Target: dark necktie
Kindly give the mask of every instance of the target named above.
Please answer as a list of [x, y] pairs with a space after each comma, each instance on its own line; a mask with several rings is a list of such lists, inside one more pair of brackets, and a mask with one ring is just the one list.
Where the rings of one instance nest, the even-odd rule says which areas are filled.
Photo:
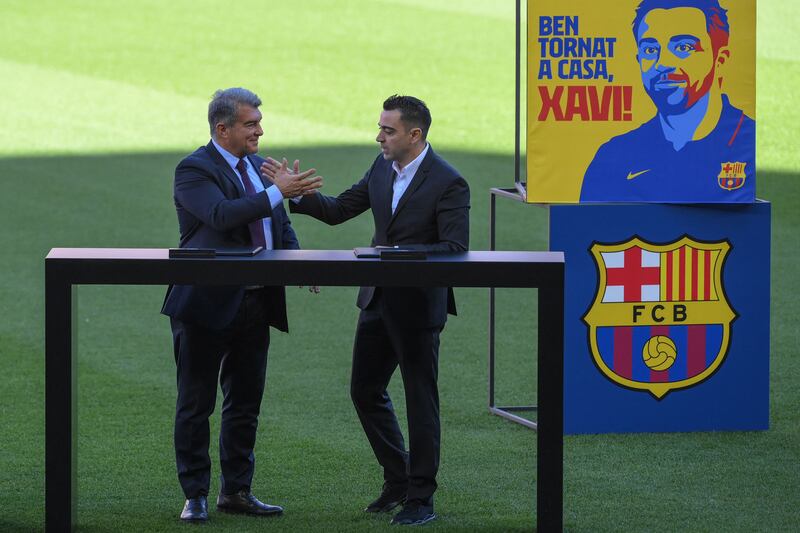
[[[261, 246], [266, 250], [266, 242], [262, 220], [263, 219], [258, 219], [248, 224], [253, 246]], [[247, 195], [255, 195], [256, 192], [254, 187], [248, 176], [246, 163], [244, 159], [239, 159], [236, 167], [239, 173], [245, 190]]]

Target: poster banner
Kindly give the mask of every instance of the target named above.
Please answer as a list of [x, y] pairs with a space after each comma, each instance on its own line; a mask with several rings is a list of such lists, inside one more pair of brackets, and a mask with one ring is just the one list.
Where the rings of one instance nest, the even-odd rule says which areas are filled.
[[753, 204], [702, 206], [655, 204], [556, 205], [550, 207], [550, 249], [566, 253], [565, 294], [564, 433], [699, 431], [768, 429], [769, 418], [770, 203], [761, 201]]
[[756, 0], [528, 0], [527, 39], [527, 201], [534, 203], [621, 202], [696, 203], [751, 203], [755, 201], [755, 108]]

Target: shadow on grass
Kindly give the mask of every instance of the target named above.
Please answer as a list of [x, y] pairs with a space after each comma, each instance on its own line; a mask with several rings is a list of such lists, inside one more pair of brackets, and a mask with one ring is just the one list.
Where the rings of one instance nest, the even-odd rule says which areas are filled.
[[43, 531], [44, 527], [43, 523], [38, 527], [34, 526], [32, 523], [23, 521], [18, 521], [0, 518], [0, 531], [7, 533], [29, 533], [37, 531]]
[[[192, 150], [181, 152], [72, 155], [45, 157], [0, 157], [3, 193], [0, 197], [0, 213], [18, 231], [0, 236], [0, 243], [30, 249], [40, 242], [48, 247], [63, 246], [173, 246], [177, 241], [177, 227], [172, 199], [172, 184], [175, 165]], [[470, 184], [472, 193], [472, 248], [485, 250], [488, 245], [488, 190], [492, 187], [513, 187], [514, 155], [438, 149], [438, 153], [461, 171]], [[377, 145], [340, 145], [336, 146], [277, 146], [262, 150], [261, 155], [301, 160], [303, 168], [314, 167], [325, 179], [324, 194], [338, 194], [360, 179], [378, 154]], [[373, 233], [370, 215], [363, 215], [339, 229], [312, 233], [310, 242], [304, 232], [298, 232], [302, 245], [311, 248], [333, 248], [354, 245], [363, 246]], [[294, 216], [292, 221], [303, 229], [309, 225], [299, 216]], [[533, 227], [541, 233], [545, 228], [540, 215]], [[315, 241], [314, 233], [323, 233], [324, 240]], [[546, 244], [537, 239], [539, 249]], [[517, 246], [517, 242], [509, 242], [507, 247]], [[37, 252], [47, 251], [42, 247], [36, 247]]]

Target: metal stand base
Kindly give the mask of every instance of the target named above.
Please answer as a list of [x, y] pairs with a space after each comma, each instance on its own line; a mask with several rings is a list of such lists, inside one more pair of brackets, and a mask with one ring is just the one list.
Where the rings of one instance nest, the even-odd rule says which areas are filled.
[[[489, 375], [488, 408], [490, 413], [501, 417], [534, 430], [538, 429], [538, 422], [513, 413], [534, 412], [538, 410], [537, 406], [495, 406], [495, 288], [490, 288], [489, 333]], [[490, 250], [496, 250], [496, 219], [495, 215], [496, 205], [496, 197], [500, 196], [525, 203], [524, 192], [517, 188], [491, 188], [490, 193]]]
[[513, 407], [496, 407], [489, 405], [489, 413], [496, 415], [534, 430], [536, 430], [538, 426], [537, 421], [532, 421], [526, 418], [513, 414], [513, 411], [521, 412], [530, 411], [536, 411], [539, 409], [535, 406]]

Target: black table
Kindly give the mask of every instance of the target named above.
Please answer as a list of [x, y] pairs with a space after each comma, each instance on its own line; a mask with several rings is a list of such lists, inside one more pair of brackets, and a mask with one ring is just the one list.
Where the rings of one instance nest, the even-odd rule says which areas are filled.
[[255, 257], [236, 257], [193, 259], [169, 259], [167, 249], [112, 249], [54, 248], [45, 260], [46, 354], [46, 463], [45, 525], [48, 532], [70, 531], [74, 528], [76, 513], [76, 368], [74, 322], [75, 291], [80, 284], [131, 285], [203, 284], [218, 285], [234, 279], [240, 285], [291, 285], [358, 286], [362, 285], [538, 288], [538, 330], [537, 531], [558, 531], [562, 529], [563, 493], [563, 332], [564, 260], [562, 252], [472, 252], [431, 256], [424, 260], [356, 259], [352, 251], [288, 250], [265, 251]]

